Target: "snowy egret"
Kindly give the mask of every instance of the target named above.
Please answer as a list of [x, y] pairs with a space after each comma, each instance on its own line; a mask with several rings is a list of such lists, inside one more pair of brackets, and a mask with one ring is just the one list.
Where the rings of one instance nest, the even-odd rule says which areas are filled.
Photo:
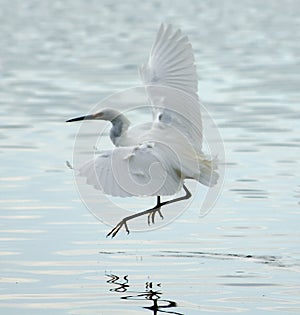
[[[183, 35], [180, 29], [174, 30], [173, 26], [161, 24], [151, 50], [148, 62], [139, 67], [139, 73], [152, 106], [153, 118], [150, 123], [142, 124], [139, 129], [130, 128], [130, 122], [124, 114], [114, 109], [106, 108], [97, 113], [66, 120], [72, 122], [86, 120], [105, 120], [111, 122], [110, 138], [114, 145], [114, 149], [100, 152], [96, 157], [82, 165], [78, 170], [80, 176], [86, 177], [87, 183], [106, 194], [119, 197], [136, 196], [156, 196], [157, 204], [152, 208], [123, 218], [106, 236], [114, 237], [123, 226], [129, 234], [128, 221], [144, 215], [148, 215], [148, 224], [154, 223], [156, 213], [162, 218], [161, 207], [173, 203], [190, 198], [191, 194], [184, 182], [185, 179], [193, 179], [209, 187], [214, 186], [218, 179], [217, 167], [215, 161], [205, 156], [202, 150], [202, 125], [199, 100], [198, 99], [198, 81], [192, 48], [187, 36]], [[185, 193], [184, 196], [166, 201], [161, 201], [161, 196], [171, 196], [183, 189]]]

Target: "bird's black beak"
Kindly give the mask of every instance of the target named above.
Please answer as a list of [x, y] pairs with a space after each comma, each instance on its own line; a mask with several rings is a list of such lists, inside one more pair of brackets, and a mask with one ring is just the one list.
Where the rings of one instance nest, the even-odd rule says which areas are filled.
[[82, 116], [75, 118], [70, 119], [65, 122], [72, 122], [86, 120], [92, 120], [96, 119], [95, 115], [85, 115], [87, 116]]

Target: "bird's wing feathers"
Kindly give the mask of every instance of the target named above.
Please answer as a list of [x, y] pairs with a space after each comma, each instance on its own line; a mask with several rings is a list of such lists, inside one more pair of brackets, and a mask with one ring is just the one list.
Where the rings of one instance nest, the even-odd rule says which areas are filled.
[[171, 25], [164, 26], [163, 23], [159, 30], [155, 41], [151, 50], [148, 62], [139, 68], [140, 77], [145, 85], [148, 96], [153, 106], [153, 115], [156, 122], [166, 123], [181, 131], [191, 141], [198, 152], [201, 152], [202, 144], [202, 123], [200, 110], [200, 106], [197, 94], [198, 88], [198, 81], [192, 48], [187, 36], [182, 35], [181, 30], [174, 30]]
[[123, 197], [132, 196], [144, 196], [173, 195], [182, 187], [182, 181], [179, 174], [176, 170], [177, 165], [173, 163], [172, 158], [167, 150], [158, 144], [146, 143], [138, 146], [126, 147], [118, 147], [112, 150], [103, 152], [93, 159], [87, 162], [79, 168], [79, 175], [85, 177], [88, 184], [93, 186], [97, 189], [102, 191], [106, 194]]
[[151, 50], [148, 62], [139, 68], [140, 75], [142, 80], [145, 85], [159, 85], [171, 87], [178, 89], [196, 97], [196, 94], [198, 90], [198, 81], [195, 63], [191, 44], [189, 42], [188, 37], [183, 35], [180, 29], [174, 31], [172, 25], [165, 26], [162, 24], [159, 30], [156, 38]]

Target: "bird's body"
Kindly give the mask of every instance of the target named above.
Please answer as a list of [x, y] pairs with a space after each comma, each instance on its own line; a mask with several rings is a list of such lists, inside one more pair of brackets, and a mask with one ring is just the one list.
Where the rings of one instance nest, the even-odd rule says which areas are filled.
[[161, 216], [160, 206], [183, 199], [178, 198], [164, 203], [160, 202], [160, 196], [173, 195], [183, 187], [186, 193], [185, 199], [191, 196], [184, 183], [184, 179], [194, 179], [207, 186], [212, 186], [216, 184], [218, 177], [215, 163], [206, 157], [202, 151], [202, 125], [199, 101], [197, 96], [198, 84], [196, 69], [192, 49], [187, 37], [182, 35], [180, 30], [174, 31], [171, 25], [165, 26], [161, 25], [147, 63], [139, 68], [140, 76], [144, 84], [153, 109], [153, 121], [131, 129], [130, 122], [124, 114], [114, 109], [104, 109], [98, 113], [68, 120], [73, 121], [98, 119], [111, 121], [112, 125], [110, 132], [111, 141], [115, 145], [115, 149], [100, 152], [98, 156], [82, 165], [78, 170], [80, 175], [86, 177], [88, 183], [106, 194], [123, 197], [134, 196], [157, 196], [158, 200], [157, 206], [141, 213], [123, 219], [109, 234], [114, 236], [124, 224], [128, 232], [127, 221], [137, 216], [147, 213], [152, 216], [152, 222], [157, 211]]

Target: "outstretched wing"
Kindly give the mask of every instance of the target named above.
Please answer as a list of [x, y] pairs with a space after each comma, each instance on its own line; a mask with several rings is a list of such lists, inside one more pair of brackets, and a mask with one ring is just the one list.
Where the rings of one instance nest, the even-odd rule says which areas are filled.
[[137, 146], [127, 147], [116, 147], [115, 149], [103, 152], [93, 159], [87, 162], [79, 168], [79, 176], [86, 177], [87, 184], [91, 185], [105, 193], [114, 196], [124, 197], [131, 196], [147, 196], [172, 195], [180, 190], [182, 183], [180, 172], [175, 170], [178, 165], [175, 161], [174, 157], [170, 155], [170, 151], [159, 144], [148, 143]]
[[197, 97], [198, 85], [198, 81], [196, 67], [194, 63], [194, 58], [192, 48], [187, 36], [183, 35], [180, 29], [174, 31], [172, 25], [165, 26], [162, 24], [158, 32], [150, 53], [149, 58], [147, 63], [142, 65], [139, 69], [141, 78], [145, 85], [159, 85], [171, 87], [178, 89], [196, 97]]
[[183, 35], [180, 29], [174, 30], [171, 24], [166, 26], [162, 24], [159, 30], [149, 56], [148, 62], [139, 67], [139, 73], [142, 80], [146, 87], [147, 93], [153, 106], [154, 121], [158, 122], [171, 124], [185, 134], [193, 144], [196, 150], [200, 152], [202, 145], [202, 123], [201, 119], [200, 106], [197, 93], [198, 89], [198, 80], [192, 48], [187, 36]]

